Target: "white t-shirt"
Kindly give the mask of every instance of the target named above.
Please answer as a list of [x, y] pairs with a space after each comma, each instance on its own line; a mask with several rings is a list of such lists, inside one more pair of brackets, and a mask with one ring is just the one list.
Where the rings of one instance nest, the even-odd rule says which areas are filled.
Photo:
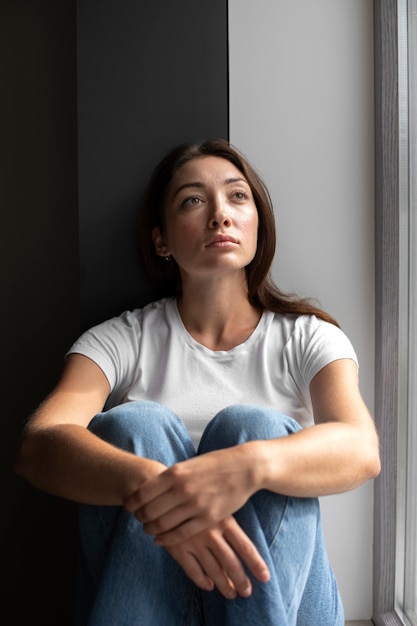
[[316, 373], [330, 362], [344, 357], [358, 361], [351, 342], [340, 329], [311, 315], [293, 316], [264, 311], [255, 330], [245, 342], [227, 351], [212, 351], [194, 340], [184, 326], [178, 311], [176, 299], [166, 298], [150, 304], [143, 308], [125, 312], [88, 330], [73, 344], [68, 353], [79, 353], [92, 359], [103, 371], [109, 382], [111, 390], [105, 408], [136, 400], [154, 400], [172, 409], [185, 422], [196, 448], [206, 424], [223, 408], [232, 404], [254, 404], [273, 408], [296, 419], [303, 428], [313, 424], [313, 414], [308, 385]]

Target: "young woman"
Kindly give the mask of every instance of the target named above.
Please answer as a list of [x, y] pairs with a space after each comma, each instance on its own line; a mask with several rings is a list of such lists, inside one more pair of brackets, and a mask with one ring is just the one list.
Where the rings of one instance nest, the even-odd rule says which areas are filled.
[[342, 603], [323, 543], [318, 496], [351, 490], [378, 474], [380, 467], [378, 442], [374, 424], [359, 391], [356, 355], [349, 340], [330, 316], [306, 301], [283, 295], [270, 280], [269, 270], [275, 251], [274, 219], [269, 195], [259, 176], [240, 153], [225, 140], [211, 140], [198, 145], [183, 144], [170, 152], [157, 167], [148, 187], [141, 218], [141, 249], [145, 266], [159, 289], [158, 300], [141, 309], [126, 312], [84, 333], [69, 350], [61, 381], [25, 426], [15, 470], [40, 489], [80, 503], [80, 572], [77, 623], [93, 626], [119, 625], [179, 626], [184, 625], [341, 626], [344, 622]]

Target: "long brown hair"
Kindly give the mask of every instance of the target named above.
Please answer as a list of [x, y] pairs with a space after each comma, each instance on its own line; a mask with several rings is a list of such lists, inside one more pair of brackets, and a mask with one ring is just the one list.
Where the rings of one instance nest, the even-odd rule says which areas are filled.
[[296, 315], [310, 314], [338, 326], [334, 318], [313, 304], [310, 299], [299, 298], [291, 294], [285, 294], [276, 286], [270, 274], [271, 265], [275, 254], [276, 240], [275, 220], [271, 199], [267, 188], [260, 176], [247, 160], [237, 149], [224, 139], [210, 139], [199, 144], [185, 143], [173, 148], [157, 165], [151, 177], [145, 193], [141, 209], [139, 234], [141, 258], [148, 275], [157, 288], [159, 297], [176, 296], [181, 295], [181, 281], [179, 269], [173, 258], [169, 262], [157, 255], [152, 239], [152, 232], [155, 226], [164, 231], [164, 205], [168, 187], [174, 175], [184, 164], [193, 159], [206, 156], [214, 156], [223, 158], [229, 161], [243, 174], [251, 189], [258, 212], [258, 234], [256, 255], [246, 268], [249, 301], [254, 305], [277, 313]]

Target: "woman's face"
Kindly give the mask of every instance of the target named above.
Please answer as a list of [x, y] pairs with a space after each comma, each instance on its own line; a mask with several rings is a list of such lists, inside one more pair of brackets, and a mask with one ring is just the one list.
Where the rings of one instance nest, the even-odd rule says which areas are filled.
[[168, 188], [165, 209], [165, 227], [163, 233], [158, 227], [153, 230], [153, 238], [157, 253], [161, 256], [172, 256], [177, 262], [183, 279], [188, 275], [202, 276], [206, 274], [234, 272], [242, 272], [255, 256], [257, 244], [258, 214], [251, 190], [248, 183], [241, 172], [228, 160], [213, 156], [195, 158], [182, 166], [175, 174]]

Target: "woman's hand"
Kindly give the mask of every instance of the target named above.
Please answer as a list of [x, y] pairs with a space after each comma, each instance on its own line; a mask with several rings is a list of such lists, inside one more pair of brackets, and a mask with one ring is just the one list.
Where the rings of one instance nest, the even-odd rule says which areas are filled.
[[168, 552], [181, 566], [190, 579], [201, 589], [209, 591], [216, 587], [223, 596], [228, 599], [233, 599], [238, 595], [242, 597], [249, 597], [252, 592], [251, 582], [244, 569], [243, 561], [255, 577], [261, 582], [267, 582], [270, 576], [267, 566], [254, 545], [237, 523], [233, 516], [217, 523], [210, 528], [181, 543], [167, 547]]
[[[252, 542], [231, 514], [242, 507], [253, 492], [252, 471], [244, 468], [253, 464], [250, 458], [249, 447], [239, 446], [201, 455], [177, 464], [155, 476], [139, 487], [124, 503], [126, 509], [133, 512], [138, 520], [142, 522], [146, 533], [156, 535], [155, 543], [165, 547], [189, 577], [198, 587], [209, 591], [216, 587], [225, 598], [231, 599], [237, 596], [248, 597], [252, 591], [251, 583], [244, 569], [244, 563], [258, 581], [266, 582], [270, 576], [267, 565]], [[250, 460], [245, 464], [244, 459]]]
[[243, 445], [207, 453], [177, 464], [143, 484], [125, 500], [124, 505], [127, 510], [133, 512], [138, 520], [143, 523], [145, 532], [151, 535], [156, 535], [156, 542], [167, 547], [184, 541], [230, 516], [244, 505], [254, 492], [253, 468], [257, 465], [251, 457], [249, 443]]

